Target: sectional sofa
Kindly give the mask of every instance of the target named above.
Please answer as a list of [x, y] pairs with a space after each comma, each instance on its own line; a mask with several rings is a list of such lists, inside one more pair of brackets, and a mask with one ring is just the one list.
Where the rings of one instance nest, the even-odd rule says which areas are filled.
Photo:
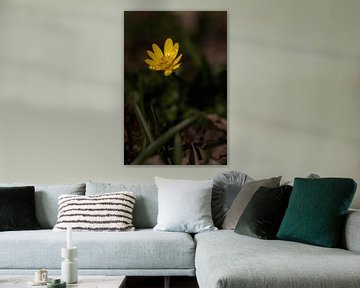
[[293, 287], [297, 288], [308, 287], [360, 287], [360, 211], [352, 210], [347, 215], [343, 231], [342, 248], [326, 248], [293, 242], [277, 240], [263, 240], [237, 234], [230, 230], [222, 230], [192, 234], [180, 232], [165, 232], [152, 230], [157, 222], [158, 200], [157, 189], [154, 184], [123, 184], [87, 182], [86, 184], [68, 185], [35, 185], [35, 195], [36, 215], [41, 226], [41, 230], [13, 231], [0, 232], [0, 275], [17, 274], [28, 274], [39, 268], [48, 268], [50, 276], [60, 273], [61, 258], [60, 251], [66, 244], [66, 233], [53, 231], [57, 216], [57, 199], [60, 194], [90, 195], [120, 191], [133, 191], [136, 196], [136, 201], [133, 213], [133, 220], [136, 230], [129, 232], [73, 232], [73, 244], [78, 247], [78, 258], [79, 274], [93, 274], [143, 276], [166, 276], [165, 286], [169, 286], [169, 276], [196, 276], [200, 288], [271, 287]]

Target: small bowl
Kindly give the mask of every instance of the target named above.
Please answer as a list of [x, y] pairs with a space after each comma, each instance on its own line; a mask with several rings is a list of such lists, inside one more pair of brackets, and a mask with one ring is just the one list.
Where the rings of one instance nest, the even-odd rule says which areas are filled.
[[54, 279], [54, 280], [47, 283], [47, 288], [66, 288], [66, 282], [61, 282], [61, 280], [59, 279]]

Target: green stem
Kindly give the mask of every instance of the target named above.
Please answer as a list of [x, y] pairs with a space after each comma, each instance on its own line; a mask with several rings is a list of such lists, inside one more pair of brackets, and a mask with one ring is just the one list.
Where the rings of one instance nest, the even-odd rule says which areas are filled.
[[196, 120], [198, 119], [199, 115], [197, 115], [187, 119], [186, 119], [171, 128], [153, 142], [130, 164], [133, 165], [139, 165], [143, 163], [146, 159], [154, 154], [158, 149], [169, 141], [179, 132], [185, 128], [190, 125]]
[[152, 113], [153, 120], [155, 125], [155, 129], [158, 137], [161, 133], [160, 130], [157, 116], [153, 106], [151, 104], [150, 108]]
[[150, 143], [151, 144], [154, 140], [150, 130], [143, 114], [140, 108], [136, 102], [134, 102], [134, 104], [135, 112], [137, 116], [141, 126], [144, 132], [146, 137]]
[[177, 133], [174, 138], [174, 149], [173, 153], [174, 163], [176, 165], [181, 165], [182, 153], [182, 149], [181, 138], [179, 134], [180, 133]]
[[195, 147], [193, 143], [191, 143], [192, 153], [193, 153], [194, 163], [195, 165], [199, 165], [199, 161]]

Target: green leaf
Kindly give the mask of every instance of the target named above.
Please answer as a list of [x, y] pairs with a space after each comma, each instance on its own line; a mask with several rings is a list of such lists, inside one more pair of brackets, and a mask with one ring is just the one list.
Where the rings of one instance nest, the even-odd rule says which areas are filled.
[[139, 155], [131, 164], [132, 165], [139, 165], [143, 163], [147, 158], [151, 156], [162, 146], [172, 139], [175, 135], [198, 119], [199, 115], [197, 115], [187, 119], [183, 120], [183, 121], [176, 125], [172, 127], [153, 142], [142, 152]]

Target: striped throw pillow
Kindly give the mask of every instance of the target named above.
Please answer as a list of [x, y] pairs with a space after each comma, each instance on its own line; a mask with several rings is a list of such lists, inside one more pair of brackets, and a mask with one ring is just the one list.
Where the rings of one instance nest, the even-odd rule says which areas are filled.
[[72, 226], [73, 231], [131, 231], [135, 230], [132, 221], [132, 213], [135, 202], [135, 197], [133, 192], [123, 191], [124, 192], [107, 193], [99, 195], [86, 196], [70, 195], [64, 194], [59, 196], [58, 201], [58, 217], [57, 222], [54, 228], [55, 231], [66, 230], [68, 225]]

